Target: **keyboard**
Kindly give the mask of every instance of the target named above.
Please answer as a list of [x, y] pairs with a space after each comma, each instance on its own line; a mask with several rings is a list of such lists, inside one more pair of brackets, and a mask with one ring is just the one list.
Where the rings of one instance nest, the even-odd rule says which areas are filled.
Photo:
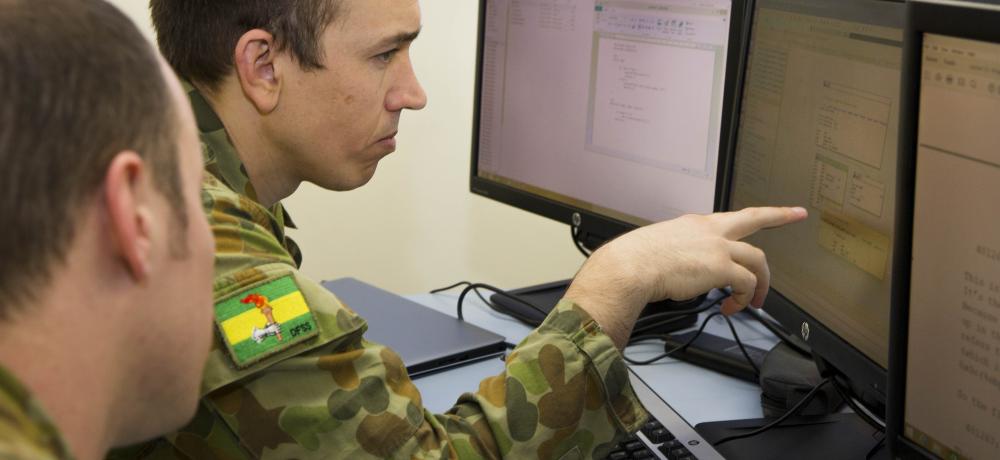
[[694, 428], [689, 424], [664, 401], [637, 375], [630, 370], [629, 374], [634, 391], [651, 416], [650, 420], [636, 433], [629, 436], [605, 458], [611, 460], [642, 459], [681, 460], [725, 460], [720, 454], [696, 432]]

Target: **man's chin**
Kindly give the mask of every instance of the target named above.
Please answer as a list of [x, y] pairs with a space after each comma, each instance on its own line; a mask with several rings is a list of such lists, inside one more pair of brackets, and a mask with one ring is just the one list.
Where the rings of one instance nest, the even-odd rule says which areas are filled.
[[361, 187], [369, 183], [373, 178], [377, 169], [378, 162], [374, 162], [370, 165], [358, 170], [355, 174], [350, 175], [350, 177], [335, 177], [330, 180], [322, 182], [313, 182], [317, 185], [325, 189], [333, 191], [350, 191]]

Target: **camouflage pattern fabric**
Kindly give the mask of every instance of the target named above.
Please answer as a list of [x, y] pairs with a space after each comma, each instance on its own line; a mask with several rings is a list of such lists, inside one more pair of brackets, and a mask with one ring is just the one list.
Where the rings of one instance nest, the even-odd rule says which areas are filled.
[[319, 336], [244, 369], [236, 368], [218, 339], [204, 371], [203, 403], [193, 423], [156, 443], [117, 453], [118, 457], [215, 459], [446, 458], [479, 459], [495, 458], [542, 459], [603, 457], [623, 434], [637, 430], [647, 416], [629, 384], [626, 367], [618, 349], [586, 312], [570, 302], [562, 302], [544, 323], [509, 355], [504, 373], [482, 381], [477, 392], [462, 395], [447, 413], [435, 415], [427, 411], [399, 356], [387, 347], [364, 340], [365, 321], [318, 284], [298, 273], [298, 250], [284, 234], [287, 217], [280, 205], [267, 209], [256, 202], [254, 190], [219, 120], [196, 91], [190, 92], [203, 138], [208, 173], [203, 186], [203, 202], [217, 241], [215, 296], [217, 300], [257, 283], [293, 275], [321, 328]]
[[60, 460], [73, 458], [54, 425], [28, 391], [10, 374], [0, 367], [0, 459], [9, 460]]

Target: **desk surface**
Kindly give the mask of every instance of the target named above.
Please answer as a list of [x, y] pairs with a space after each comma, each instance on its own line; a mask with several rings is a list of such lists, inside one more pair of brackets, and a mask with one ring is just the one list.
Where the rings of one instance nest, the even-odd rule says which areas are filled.
[[[762, 417], [759, 386], [666, 357], [655, 364], [632, 367], [654, 391], [692, 425], [710, 421], [758, 418]], [[415, 383], [422, 393], [425, 407], [436, 413], [444, 412], [452, 406], [461, 393], [475, 391], [482, 379], [503, 372], [503, 361], [489, 360], [415, 379]], [[473, 295], [466, 297], [463, 314], [468, 322], [504, 336], [512, 343], [519, 343], [532, 329], [492, 310]], [[777, 338], [759, 324], [741, 315], [732, 319], [744, 343], [768, 350], [777, 343]], [[409, 299], [452, 316], [456, 316], [457, 294], [411, 295]], [[639, 359], [652, 357], [663, 351], [663, 346], [650, 343], [629, 347], [626, 352], [628, 356]], [[715, 317], [706, 328], [706, 332], [731, 339], [731, 333], [723, 318]]]

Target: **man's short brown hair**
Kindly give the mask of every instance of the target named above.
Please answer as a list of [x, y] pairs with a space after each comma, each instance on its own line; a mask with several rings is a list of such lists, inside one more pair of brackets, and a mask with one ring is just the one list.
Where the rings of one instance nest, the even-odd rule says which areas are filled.
[[233, 71], [234, 50], [241, 36], [251, 29], [263, 29], [274, 35], [279, 50], [288, 50], [304, 70], [324, 69], [322, 36], [327, 27], [338, 16], [341, 0], [150, 0], [150, 6], [154, 27], [157, 32], [159, 48], [166, 59], [181, 78], [216, 89], [223, 79]]
[[177, 159], [178, 111], [154, 49], [127, 16], [102, 0], [0, 0], [0, 191], [0, 215], [6, 219], [0, 230], [0, 303], [0, 318], [12, 313], [8, 304], [32, 299], [32, 293], [47, 283], [54, 265], [64, 261], [83, 205], [97, 196], [111, 160], [121, 151], [134, 150], [149, 163], [154, 184], [170, 201], [182, 226], [186, 225]]

